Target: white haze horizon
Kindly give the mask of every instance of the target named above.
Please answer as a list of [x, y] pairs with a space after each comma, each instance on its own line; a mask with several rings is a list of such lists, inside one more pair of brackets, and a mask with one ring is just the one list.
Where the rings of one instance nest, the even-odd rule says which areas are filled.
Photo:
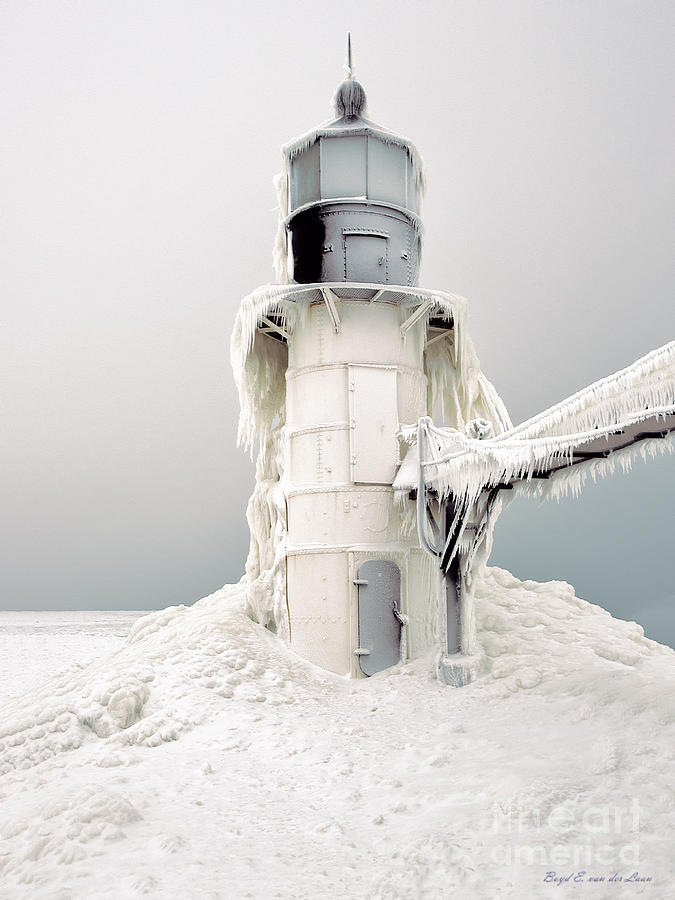
[[[287, 4], [71, 3], [5, 3], [0, 10], [0, 71], [3, 76], [1, 169], [0, 400], [2, 404], [0, 609], [149, 609], [194, 601], [242, 575], [248, 543], [245, 506], [253, 487], [253, 465], [236, 444], [237, 399], [229, 363], [229, 334], [241, 297], [273, 277], [271, 253], [277, 223], [272, 178], [280, 166], [279, 146], [330, 116], [329, 99], [341, 79], [346, 31], [351, 28], [357, 77], [367, 90], [370, 118], [413, 139], [425, 160], [428, 181], [421, 283], [468, 297], [471, 333], [484, 369], [518, 422], [675, 337], [675, 190], [673, 96], [675, 81], [675, 6], [666, 2], [497, 2], [343, 3], [329, 10], [300, 1]], [[522, 578], [567, 580], [582, 597], [643, 625], [650, 637], [675, 646], [675, 594], [669, 569], [675, 497], [675, 459], [665, 456], [585, 489], [582, 497], [543, 506], [517, 499], [497, 523], [492, 561]]]

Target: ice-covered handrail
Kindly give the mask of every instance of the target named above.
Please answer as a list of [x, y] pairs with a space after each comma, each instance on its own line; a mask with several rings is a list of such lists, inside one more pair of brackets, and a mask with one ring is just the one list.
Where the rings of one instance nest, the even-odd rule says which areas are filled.
[[[599, 381], [523, 423], [492, 438], [476, 440], [456, 429], [435, 427], [428, 419], [420, 420], [420, 429], [425, 434], [421, 450], [433, 444], [436, 452], [430, 457], [423, 451], [420, 466], [426, 485], [442, 497], [451, 495], [465, 503], [472, 503], [488, 488], [519, 482], [522, 489], [542, 495], [559, 496], [567, 491], [578, 492], [586, 476], [602, 477], [615, 469], [617, 462], [625, 469], [629, 468], [635, 455], [672, 451], [675, 443], [675, 341], [654, 351], [623, 370]], [[396, 487], [402, 491], [406, 486], [399, 482]]]
[[675, 340], [653, 350], [630, 365], [597, 381], [511, 429], [508, 436], [531, 438], [543, 435], [584, 432], [612, 425], [636, 411], [645, 407], [660, 408], [672, 408], [675, 396]]

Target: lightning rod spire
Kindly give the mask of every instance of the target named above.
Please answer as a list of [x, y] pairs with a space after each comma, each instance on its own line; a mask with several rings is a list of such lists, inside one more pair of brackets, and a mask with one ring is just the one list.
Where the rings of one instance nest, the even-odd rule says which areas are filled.
[[354, 119], [359, 118], [365, 110], [366, 102], [366, 97], [364, 89], [354, 78], [353, 74], [354, 70], [352, 58], [351, 33], [348, 31], [346, 58], [344, 67], [345, 73], [345, 79], [338, 88], [333, 101], [336, 115], [341, 118]]

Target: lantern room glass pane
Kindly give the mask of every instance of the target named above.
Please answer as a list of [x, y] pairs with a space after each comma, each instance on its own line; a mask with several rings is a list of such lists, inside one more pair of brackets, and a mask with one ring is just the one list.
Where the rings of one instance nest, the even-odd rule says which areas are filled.
[[291, 208], [295, 209], [303, 205], [320, 199], [320, 163], [319, 142], [317, 141], [306, 150], [295, 157], [291, 166]]
[[370, 135], [368, 141], [368, 198], [392, 203], [402, 207], [406, 207], [407, 153], [402, 147], [386, 143]]
[[415, 183], [415, 181], [412, 164], [409, 158], [406, 160], [407, 164], [407, 181], [408, 185], [407, 190], [407, 208], [415, 213], [419, 213], [419, 204], [418, 189]]
[[324, 137], [320, 139], [321, 157], [321, 195], [323, 199], [345, 197], [366, 197], [366, 166], [367, 162], [366, 137], [362, 136]]

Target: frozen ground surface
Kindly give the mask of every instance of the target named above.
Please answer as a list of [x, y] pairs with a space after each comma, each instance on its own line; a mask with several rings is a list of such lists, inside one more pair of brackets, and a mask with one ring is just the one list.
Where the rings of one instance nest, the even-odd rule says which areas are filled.
[[136, 619], [148, 613], [141, 611], [66, 611], [14, 612], [0, 611], [0, 706], [8, 700], [41, 684], [51, 677], [81, 668], [103, 655], [107, 656], [122, 645]]
[[[171, 608], [138, 620], [128, 643], [108, 657], [53, 680], [0, 708], [0, 897], [11, 898], [372, 898], [511, 898], [648, 896], [660, 900], [672, 897], [673, 761], [675, 754], [675, 651], [645, 639], [639, 626], [621, 621], [576, 597], [568, 584], [520, 582], [501, 569], [490, 569], [477, 592], [477, 619], [484, 660], [480, 679], [457, 691], [436, 682], [431, 657], [356, 683], [331, 676], [294, 657], [280, 640], [242, 615], [242, 587], [227, 587], [190, 608]], [[549, 871], [563, 878], [583, 871], [583, 883], [545, 881]]]

